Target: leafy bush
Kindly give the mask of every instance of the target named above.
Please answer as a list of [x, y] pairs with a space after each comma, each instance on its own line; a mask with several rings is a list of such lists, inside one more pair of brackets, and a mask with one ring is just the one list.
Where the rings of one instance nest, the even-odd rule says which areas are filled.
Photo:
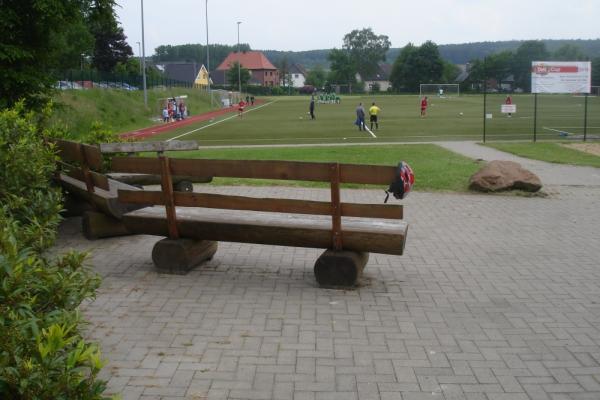
[[22, 102], [13, 109], [4, 110], [0, 112], [0, 180], [0, 203], [4, 205], [4, 211], [10, 219], [14, 220], [20, 227], [16, 234], [17, 241], [25, 247], [31, 247], [36, 250], [42, 250], [48, 247], [53, 243], [59, 219], [58, 213], [61, 208], [61, 195], [60, 190], [51, 186], [51, 180], [55, 167], [56, 156], [54, 150], [44, 142], [49, 133], [40, 128], [39, 116], [25, 112]]
[[50, 184], [56, 159], [52, 146], [44, 144], [49, 132], [41, 128], [43, 118], [25, 111], [20, 103], [16, 109], [0, 111], [0, 247], [0, 399], [22, 400], [37, 399], [75, 399], [94, 400], [101, 399], [106, 384], [96, 377], [102, 366], [97, 345], [85, 342], [79, 329], [81, 321], [77, 308], [83, 300], [92, 298], [99, 285], [99, 278], [82, 265], [86, 255], [72, 252], [53, 260], [46, 259], [40, 254], [54, 242], [61, 206], [61, 192]]
[[7, 399], [101, 399], [105, 386], [105, 382], [95, 379], [102, 366], [98, 346], [85, 342], [77, 328], [81, 321], [77, 308], [83, 300], [92, 297], [99, 284], [99, 278], [89, 273], [82, 265], [85, 255], [78, 253], [69, 253], [53, 261], [47, 261], [30, 248], [22, 248], [17, 239], [20, 224], [10, 220], [3, 206], [0, 212], [0, 270], [1, 283], [0, 288], [0, 386], [0, 398]]

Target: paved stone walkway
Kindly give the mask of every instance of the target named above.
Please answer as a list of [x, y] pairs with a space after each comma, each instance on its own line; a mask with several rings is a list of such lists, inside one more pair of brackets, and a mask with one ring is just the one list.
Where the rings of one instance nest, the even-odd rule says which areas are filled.
[[[155, 237], [139, 236], [87, 241], [81, 236], [78, 218], [67, 220], [61, 227], [57, 250], [92, 250], [90, 263], [104, 279], [96, 300], [84, 306], [83, 313], [90, 320], [89, 337], [99, 341], [109, 362], [102, 375], [109, 381], [109, 393], [121, 393], [124, 399], [311, 399], [415, 399], [525, 400], [600, 399], [600, 187], [559, 189], [546, 198], [452, 194], [412, 193], [405, 201], [405, 216], [410, 225], [405, 255], [401, 257], [372, 254], [361, 288], [354, 290], [329, 290], [317, 288], [311, 268], [320, 251], [310, 249], [222, 243], [213, 261], [183, 277], [155, 273], [150, 256]], [[244, 188], [244, 193], [253, 196], [284, 196], [309, 199], [327, 199], [328, 190], [281, 188]], [[344, 191], [342, 199], [381, 203], [382, 191]], [[205, 188], [209, 191], [240, 194], [238, 188]]]
[[544, 185], [573, 185], [600, 186], [600, 168], [556, 164], [520, 157], [509, 153], [500, 151], [492, 148], [480, 145], [475, 142], [461, 141], [454, 142], [437, 142], [435, 143], [447, 149], [474, 159], [482, 159], [486, 161], [499, 160], [505, 160], [519, 162], [524, 168], [528, 169], [538, 175]]

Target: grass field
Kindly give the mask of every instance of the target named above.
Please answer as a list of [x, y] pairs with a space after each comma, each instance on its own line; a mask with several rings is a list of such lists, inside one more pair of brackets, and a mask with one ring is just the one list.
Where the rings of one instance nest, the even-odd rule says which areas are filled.
[[[217, 120], [190, 126], [155, 137], [150, 140], [164, 140], [176, 137], [180, 139], [197, 140], [203, 145], [309, 144], [315, 143], [388, 142], [403, 142], [449, 140], [481, 140], [483, 129], [483, 95], [468, 95], [452, 98], [431, 97], [427, 118], [419, 118], [419, 97], [414, 95], [394, 96], [347, 96], [342, 98], [342, 104], [316, 104], [316, 121], [311, 121], [307, 115], [309, 97], [284, 97], [269, 99], [267, 105], [250, 111], [242, 118], [227, 116]], [[561, 131], [571, 135], [582, 134], [584, 98], [570, 95], [539, 95], [538, 102], [537, 136], [539, 140], [557, 140]], [[531, 140], [533, 136], [533, 95], [514, 95], [513, 101], [517, 106], [517, 113], [510, 118], [500, 113], [500, 107], [504, 100], [504, 95], [487, 95], [487, 113], [492, 113], [492, 119], [486, 120], [486, 140]], [[380, 115], [380, 130], [375, 132], [376, 138], [371, 137], [367, 132], [359, 132], [354, 123], [356, 106], [361, 101], [367, 109], [373, 100], [383, 109]], [[590, 96], [588, 106], [588, 135], [600, 135], [600, 98]]]
[[[407, 144], [405, 145], [325, 147], [298, 147], [206, 149], [190, 152], [170, 152], [169, 157], [216, 159], [261, 160], [283, 160], [351, 163], [362, 164], [397, 165], [399, 161], [407, 161], [413, 169], [416, 177], [415, 190], [428, 191], [466, 191], [469, 177], [481, 166], [472, 159], [458, 155], [433, 144]], [[326, 187], [326, 184], [311, 182], [273, 181], [223, 178], [217, 178], [214, 183], [228, 185], [276, 185], [318, 187]], [[346, 185], [343, 187], [365, 187], [365, 185]], [[383, 190], [388, 187], [378, 187]]]
[[592, 154], [569, 148], [556, 143], [497, 143], [489, 144], [486, 145], [494, 148], [520, 156], [533, 159], [556, 163], [587, 166], [600, 167], [600, 157]]

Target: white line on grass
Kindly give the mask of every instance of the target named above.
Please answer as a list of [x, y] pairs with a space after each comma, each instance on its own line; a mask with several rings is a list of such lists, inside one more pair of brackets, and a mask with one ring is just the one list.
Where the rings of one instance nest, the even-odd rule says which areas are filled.
[[364, 129], [368, 131], [366, 132], [369, 132], [373, 138], [377, 138], [377, 136], [368, 128], [366, 124], [363, 124]]
[[569, 135], [571, 135], [574, 133], [570, 132], [569, 132], [561, 130], [545, 127], [543, 127], [543, 129], [552, 131], [557, 132], [560, 134], [561, 133], [565, 133]]
[[[555, 126], [555, 128], [564, 128], [568, 129], [570, 128], [579, 129], [583, 129], [583, 126]], [[600, 129], [600, 127], [588, 126], [586, 127], [589, 129]]]
[[[226, 121], [235, 118], [239, 116], [236, 114], [234, 115], [201, 127], [171, 138], [166, 140], [167, 141], [171, 141], [201, 130], [202, 130], [215, 125]], [[271, 104], [275, 102], [276, 101], [272, 101], [268, 103], [266, 103], [255, 108], [249, 110], [245, 112], [246, 114], [250, 112], [255, 111], [261, 108]]]

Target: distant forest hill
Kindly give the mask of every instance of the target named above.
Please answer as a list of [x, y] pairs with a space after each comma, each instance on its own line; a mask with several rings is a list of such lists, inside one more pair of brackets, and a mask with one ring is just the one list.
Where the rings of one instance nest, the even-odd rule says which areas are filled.
[[[459, 44], [439, 45], [439, 50], [443, 59], [456, 64], [464, 64], [472, 60], [481, 59], [491, 54], [506, 50], [516, 50], [524, 41], [513, 41], [481, 42]], [[200, 44], [186, 44], [182, 45], [163, 45], [156, 48], [155, 53], [152, 57], [155, 63], [168, 62], [195, 62], [199, 64], [206, 64], [206, 47]], [[330, 49], [321, 49], [323, 50], [294, 51], [262, 50], [270, 61], [277, 65], [286, 56], [289, 63], [297, 63], [309, 69], [319, 65], [325, 68], [329, 68], [328, 56]], [[578, 46], [584, 54], [591, 58], [600, 57], [600, 39], [592, 40], [543, 40], [549, 52], [553, 52], [563, 45], [568, 44]], [[237, 50], [237, 46], [210, 44], [211, 69], [215, 69], [225, 58], [229, 52]], [[391, 48], [387, 54], [387, 62], [392, 63], [397, 58], [402, 48]], [[249, 50], [250, 46], [246, 43], [239, 45], [242, 51]]]
[[[516, 50], [524, 41], [512, 40], [514, 41], [480, 42], [457, 44], [439, 45], [439, 50], [442, 58], [455, 64], [464, 64], [475, 59], [481, 59], [491, 54], [507, 50]], [[321, 50], [299, 51], [298, 52], [290, 51], [263, 50], [264, 54], [274, 63], [278, 63], [285, 56], [287, 56], [288, 62], [300, 64], [310, 69], [318, 65], [328, 68], [329, 62], [327, 58], [330, 50], [325, 49]], [[552, 53], [565, 44], [577, 45], [589, 58], [600, 57], [600, 39], [586, 40], [576, 39], [578, 40], [542, 40], [546, 45], [547, 50]], [[400, 48], [391, 48], [387, 54], [387, 62], [392, 63], [397, 57], [402, 49]]]

